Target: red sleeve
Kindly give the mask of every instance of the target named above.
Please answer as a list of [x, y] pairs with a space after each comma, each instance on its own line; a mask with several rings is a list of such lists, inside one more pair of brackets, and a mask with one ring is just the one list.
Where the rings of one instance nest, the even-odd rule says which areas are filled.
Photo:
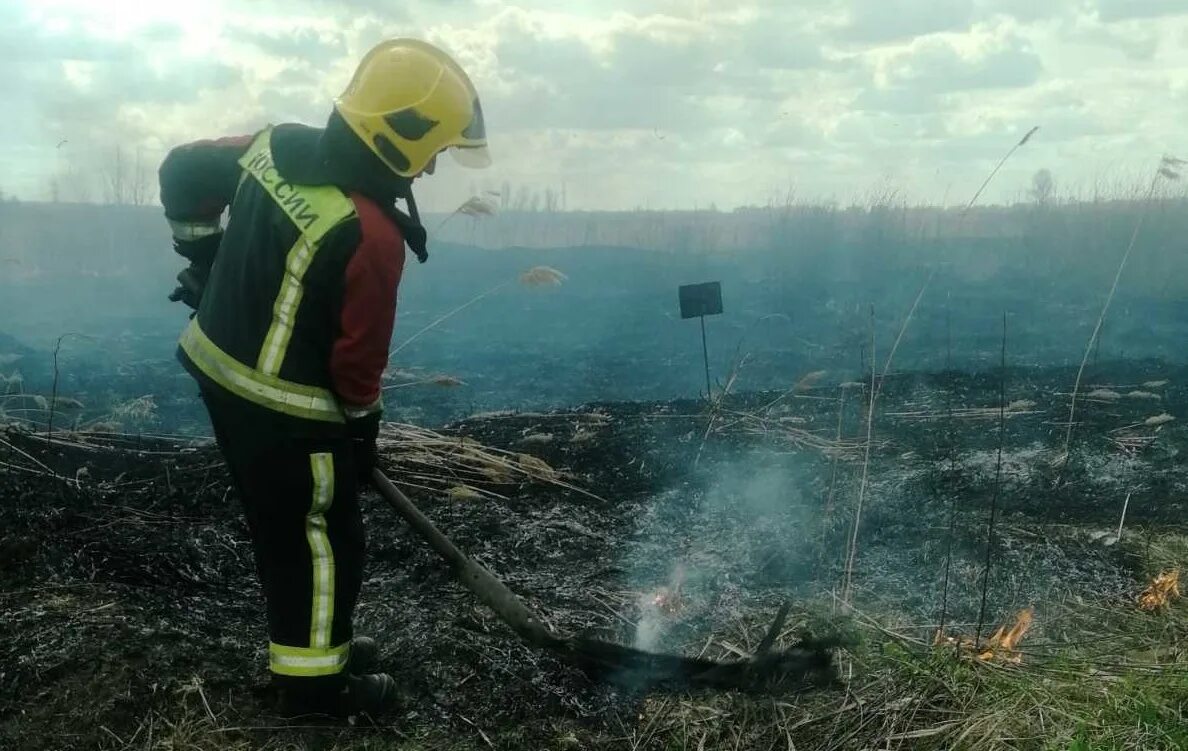
[[374, 411], [380, 407], [381, 378], [388, 361], [388, 350], [394, 324], [397, 290], [402, 274], [405, 256], [404, 240], [394, 223], [370, 200], [358, 194], [351, 194], [360, 223], [360, 242], [346, 268], [340, 322], [340, 332], [332, 350], [330, 371], [335, 391], [346, 408], [357, 412]]
[[169, 152], [159, 169], [160, 199], [168, 219], [179, 222], [207, 222], [218, 219], [234, 197], [241, 172], [238, 161], [252, 143], [253, 135], [209, 140], [202, 140], [176, 147]]

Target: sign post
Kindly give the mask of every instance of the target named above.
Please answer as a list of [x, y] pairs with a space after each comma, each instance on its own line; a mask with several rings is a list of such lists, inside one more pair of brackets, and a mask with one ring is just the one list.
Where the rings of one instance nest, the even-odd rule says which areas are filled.
[[698, 284], [679, 286], [679, 299], [682, 319], [699, 318], [700, 322], [707, 391], [706, 389], [707, 400], [712, 399], [712, 384], [709, 371], [708, 352], [705, 323], [705, 315], [720, 315], [723, 311], [720, 281]]

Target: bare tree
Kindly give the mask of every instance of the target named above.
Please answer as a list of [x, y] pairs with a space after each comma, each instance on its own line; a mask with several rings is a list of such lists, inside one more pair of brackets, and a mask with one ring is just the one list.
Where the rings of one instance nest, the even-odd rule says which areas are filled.
[[141, 149], [137, 149], [134, 157], [130, 159], [126, 154], [122, 146], [116, 146], [109, 161], [101, 168], [105, 198], [108, 203], [117, 204], [143, 205], [148, 202], [149, 184], [149, 177], [142, 158]]
[[1054, 179], [1049, 169], [1039, 169], [1033, 176], [1031, 188], [1029, 194], [1033, 201], [1038, 205], [1046, 205], [1050, 200], [1054, 191]]

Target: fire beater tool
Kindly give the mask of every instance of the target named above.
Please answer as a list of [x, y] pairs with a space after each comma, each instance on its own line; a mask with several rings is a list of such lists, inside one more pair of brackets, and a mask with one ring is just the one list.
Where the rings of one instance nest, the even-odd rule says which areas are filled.
[[784, 624], [789, 606], [784, 604], [753, 657], [747, 660], [723, 661], [654, 653], [590, 637], [560, 633], [550, 628], [517, 596], [488, 570], [461, 551], [377, 468], [373, 473], [373, 482], [380, 495], [446, 562], [455, 578], [491, 609], [528, 645], [544, 650], [581, 669], [592, 677], [625, 682], [635, 686], [709, 687], [758, 690], [794, 686], [804, 688], [825, 685], [835, 680], [833, 652], [842, 643], [838, 639], [804, 640], [786, 651], [771, 651], [772, 647]]

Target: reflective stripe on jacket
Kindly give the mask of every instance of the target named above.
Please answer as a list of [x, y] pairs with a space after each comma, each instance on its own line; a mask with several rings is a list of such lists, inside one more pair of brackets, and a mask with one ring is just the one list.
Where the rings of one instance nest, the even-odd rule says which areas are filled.
[[[378, 377], [390, 332], [404, 249], [398, 233], [372, 201], [330, 185], [301, 185], [285, 180], [275, 163], [272, 127], [259, 133], [238, 159], [240, 173], [227, 224], [199, 309], [179, 341], [179, 360], [206, 387], [213, 386], [278, 414], [326, 425], [380, 409]], [[369, 360], [361, 366], [346, 366], [364, 344]]]

